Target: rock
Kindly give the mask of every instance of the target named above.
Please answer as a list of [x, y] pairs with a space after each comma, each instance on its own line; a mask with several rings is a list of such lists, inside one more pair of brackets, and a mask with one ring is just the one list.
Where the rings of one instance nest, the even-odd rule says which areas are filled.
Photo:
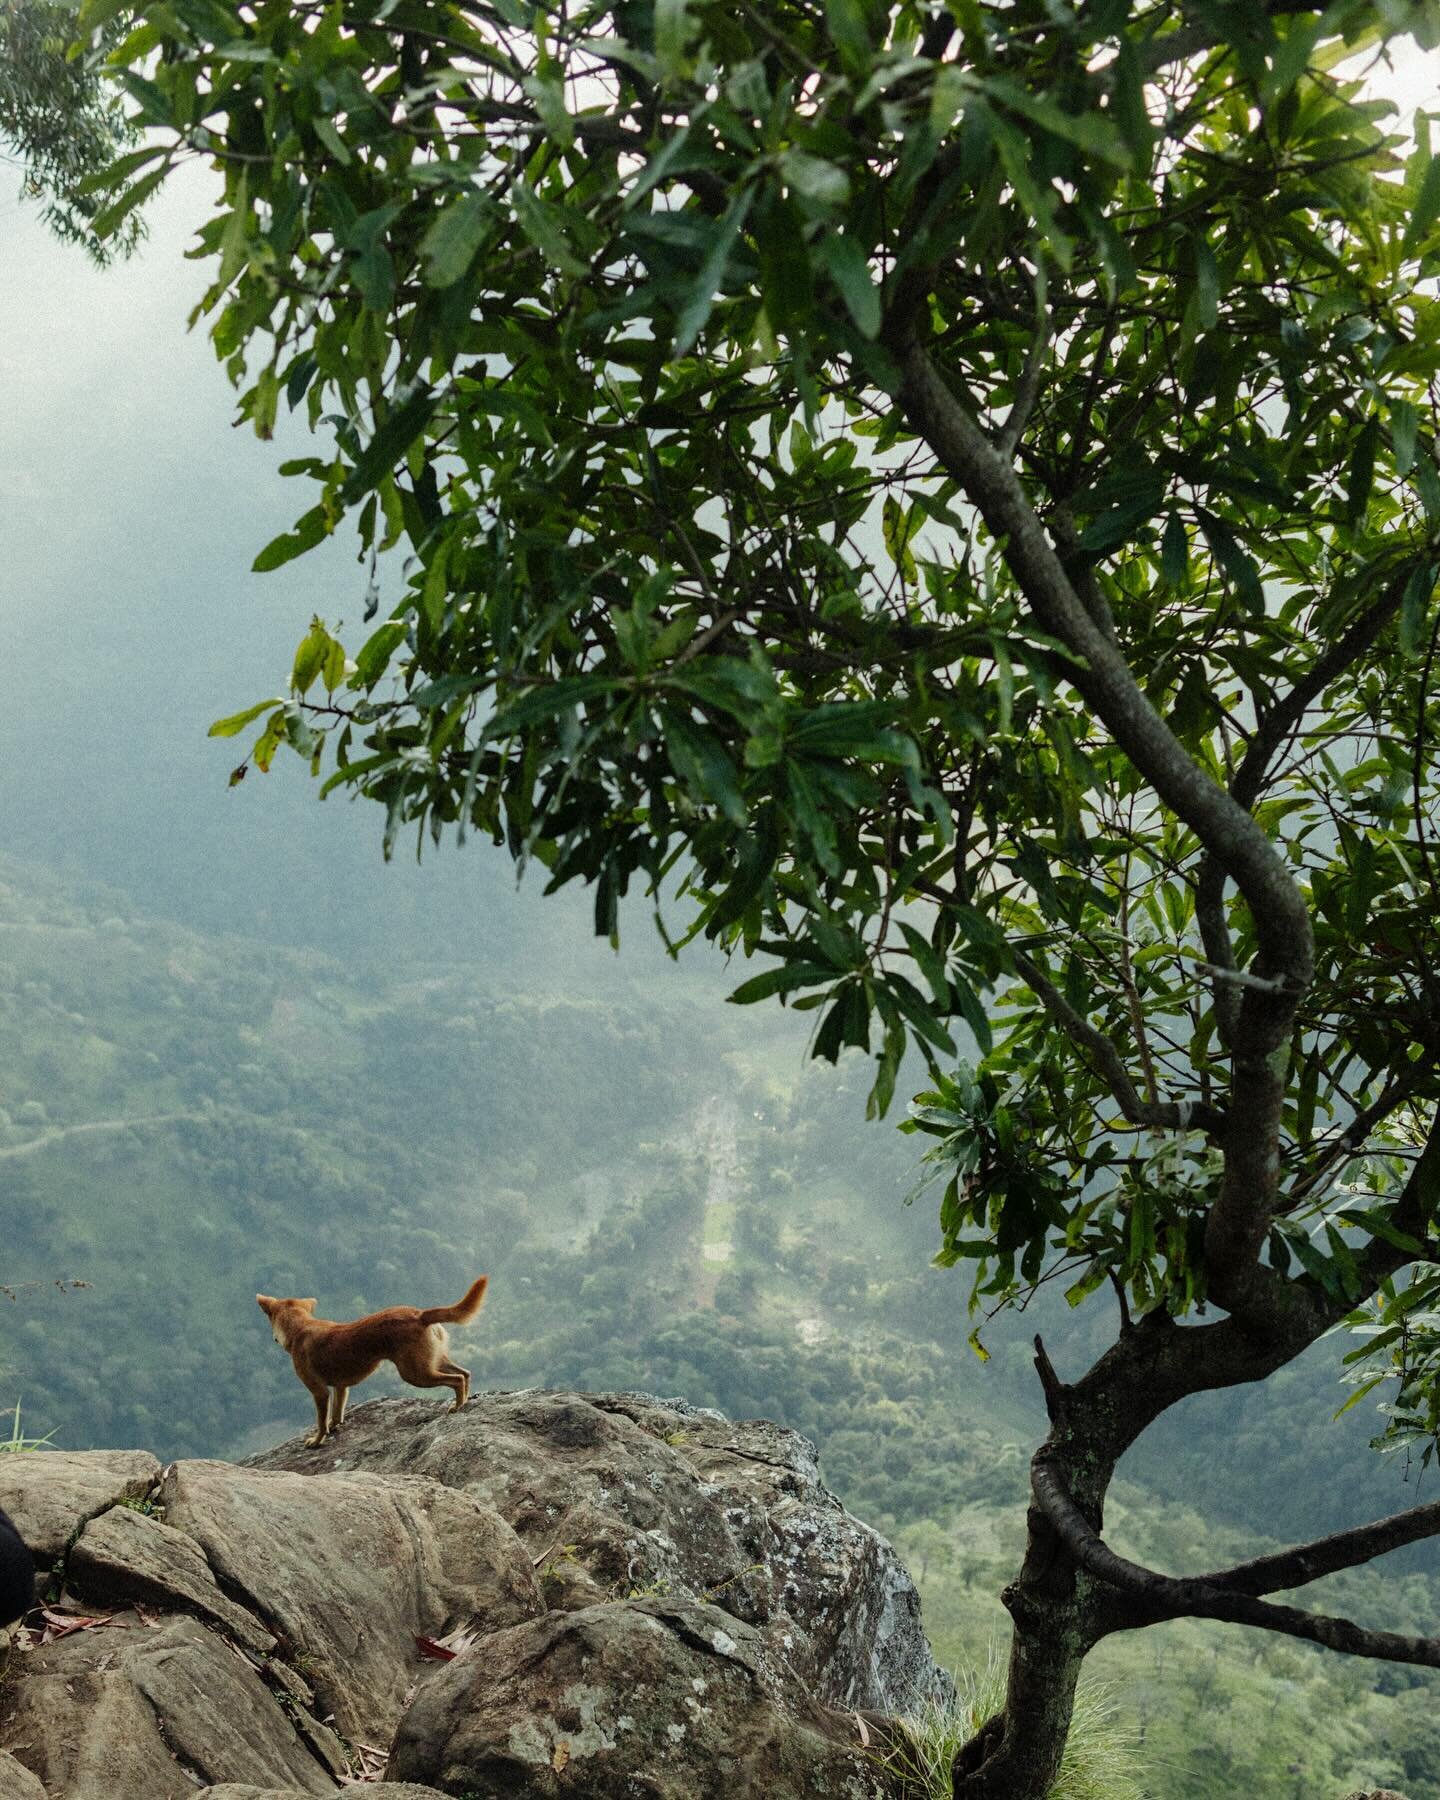
[[[252, 1785], [227, 1783], [199, 1790], [195, 1800], [304, 1800], [308, 1790], [294, 1789], [261, 1788]], [[410, 1783], [366, 1783], [366, 1800], [418, 1800], [447, 1800], [435, 1789]], [[0, 1800], [6, 1800], [4, 1788], [0, 1785]]]
[[439, 1637], [460, 1626], [493, 1632], [544, 1610], [531, 1559], [507, 1524], [477, 1497], [420, 1477], [341, 1472], [317, 1478], [193, 1460], [168, 1469], [160, 1493], [168, 1524], [193, 1538], [231, 1594], [239, 1596], [280, 1641], [284, 1655], [313, 1687], [342, 1736], [370, 1743], [387, 1744], [419, 1672], [415, 1636]]
[[290, 1788], [306, 1795], [334, 1793], [337, 1784], [301, 1742], [285, 1710], [251, 1665], [193, 1619], [173, 1619], [150, 1629], [132, 1612], [101, 1628], [81, 1630], [16, 1656], [0, 1702], [0, 1747], [15, 1750], [53, 1796], [84, 1800], [190, 1800], [197, 1788], [222, 1777]]
[[1405, 1796], [1389, 1788], [1365, 1791], [1355, 1791], [1345, 1797], [1345, 1800], [1406, 1800]]
[[0, 1457], [0, 1509], [8, 1512], [39, 1565], [49, 1563], [60, 1557], [88, 1519], [123, 1501], [144, 1499], [160, 1474], [160, 1463], [146, 1451], [37, 1451]]
[[117, 1506], [87, 1523], [66, 1562], [68, 1579], [81, 1595], [93, 1590], [108, 1601], [125, 1600], [194, 1614], [210, 1622], [261, 1657], [271, 1654], [277, 1641], [254, 1617], [222, 1593], [198, 1544], [185, 1533], [127, 1506]]
[[352, 1411], [338, 1437], [313, 1450], [297, 1439], [250, 1460], [254, 1467], [312, 1472], [359, 1469], [419, 1473], [482, 1498], [513, 1526], [539, 1568], [546, 1603], [565, 1610], [650, 1594], [712, 1603], [760, 1630], [822, 1704], [900, 1714], [949, 1688], [924, 1639], [916, 1589], [887, 1541], [849, 1514], [821, 1484], [813, 1445], [794, 1432], [765, 1422], [731, 1423], [719, 1414], [641, 1395], [592, 1395], [534, 1390], [475, 1396], [458, 1415], [425, 1400], [380, 1400]]
[[0, 1752], [0, 1800], [46, 1800], [44, 1788], [39, 1779], [7, 1752]]
[[399, 1725], [386, 1776], [426, 1781], [476, 1800], [547, 1800], [567, 1790], [594, 1800], [726, 1800], [762, 1795], [768, 1800], [878, 1800], [899, 1794], [900, 1784], [861, 1743], [857, 1721], [816, 1706], [762, 1633], [712, 1604], [646, 1599], [580, 1608], [498, 1632], [452, 1663], [424, 1687]]

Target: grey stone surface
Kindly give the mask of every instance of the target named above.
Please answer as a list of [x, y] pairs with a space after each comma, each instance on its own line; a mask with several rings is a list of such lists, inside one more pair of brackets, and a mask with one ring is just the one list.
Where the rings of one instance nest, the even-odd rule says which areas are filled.
[[448, 1666], [424, 1687], [399, 1725], [387, 1775], [430, 1782], [477, 1800], [545, 1800], [566, 1792], [598, 1800], [844, 1800], [899, 1800], [899, 1783], [862, 1742], [856, 1718], [817, 1707], [760, 1632], [712, 1605], [652, 1599], [614, 1603], [560, 1613], [494, 1634]]
[[0, 1752], [0, 1800], [46, 1800], [44, 1788], [38, 1778], [8, 1752]]
[[536, 1563], [547, 1604], [566, 1610], [649, 1593], [711, 1602], [763, 1632], [820, 1701], [828, 1705], [900, 1713], [948, 1687], [923, 1635], [917, 1591], [889, 1543], [852, 1515], [823, 1487], [809, 1440], [765, 1421], [733, 1423], [716, 1413], [641, 1396], [534, 1391], [478, 1395], [457, 1415], [424, 1400], [380, 1400], [353, 1411], [338, 1436], [315, 1450], [296, 1439], [251, 1460], [254, 1467], [311, 1472], [357, 1469], [421, 1473], [482, 1498], [513, 1526]]
[[188, 1800], [198, 1788], [220, 1777], [291, 1787], [305, 1794], [333, 1793], [338, 1785], [302, 1743], [283, 1707], [247, 1661], [194, 1619], [171, 1619], [151, 1629], [132, 1613], [119, 1615], [106, 1627], [76, 1632], [18, 1656], [0, 1699], [0, 1746], [22, 1758], [54, 1800]]
[[38, 1451], [0, 1457], [0, 1508], [8, 1513], [38, 1563], [48, 1563], [59, 1557], [86, 1522], [122, 1500], [144, 1498], [160, 1473], [160, 1463], [146, 1451]]
[[317, 1478], [189, 1460], [168, 1469], [161, 1491], [167, 1522], [199, 1543], [212, 1569], [280, 1641], [282, 1653], [317, 1693], [321, 1715], [331, 1715], [343, 1737], [386, 1745], [419, 1672], [415, 1636], [437, 1637], [459, 1627], [490, 1631], [534, 1615], [544, 1607], [530, 1558], [509, 1526], [478, 1497], [421, 1477], [346, 1472]]
[[93, 1590], [108, 1601], [125, 1600], [193, 1614], [209, 1621], [259, 1655], [266, 1656], [274, 1649], [276, 1640], [250, 1613], [223, 1595], [198, 1544], [185, 1533], [155, 1518], [120, 1504], [86, 1524], [67, 1561], [68, 1583], [82, 1595]]

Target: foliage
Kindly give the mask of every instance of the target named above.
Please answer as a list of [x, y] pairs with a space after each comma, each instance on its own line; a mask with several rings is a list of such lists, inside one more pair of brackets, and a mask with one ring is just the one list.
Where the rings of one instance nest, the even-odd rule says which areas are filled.
[[[378, 626], [360, 642], [317, 616], [295, 655], [288, 688], [213, 727], [259, 733], [234, 780], [290, 745], [327, 782], [383, 804], [386, 844], [476, 831], [594, 893], [596, 930], [615, 936], [621, 896], [643, 886], [667, 941], [703, 934], [762, 962], [731, 998], [815, 1010], [814, 1054], [874, 1053], [870, 1112], [885, 1113], [908, 1045], [933, 1077], [908, 1127], [937, 1139], [944, 1262], [973, 1266], [972, 1303], [1008, 1304], [1056, 1277], [1074, 1304], [1107, 1287], [1122, 1306], [1117, 1346], [1069, 1390], [1045, 1361], [1051, 1525], [1070, 1519], [1065, 1581], [1038, 1527], [1012, 1605], [1022, 1633], [1005, 1719], [956, 1793], [1037, 1800], [1056, 1771], [1083, 1644], [1154, 1621], [1107, 1563], [1111, 1595], [1078, 1578], [1115, 1462], [1160, 1412], [1189, 1393], [1267, 1375], [1378, 1291], [1386, 1329], [1401, 1324], [1396, 1272], [1430, 1248], [1440, 1143], [1425, 1141], [1440, 1091], [1435, 995], [1433, 601], [1439, 574], [1440, 168], [1423, 114], [1409, 139], [1345, 64], [1400, 37], [1440, 38], [1436, 0], [1296, 4], [880, 5], [589, 4], [562, 12], [426, 0], [326, 9], [178, 0], [139, 12], [111, 62], [159, 138], [112, 169], [111, 230], [189, 153], [213, 161], [224, 188], [199, 242], [218, 262], [201, 306], [256, 432], [272, 435], [282, 397], [323, 433], [319, 453], [289, 463], [315, 501], [255, 562], [284, 565], [354, 518]], [[1426, 1364], [1405, 1368], [1407, 1418], [1423, 1416]], [[1176, 1322], [1214, 1306], [1226, 1321], [1181, 1333]], [[963, 1026], [980, 1062], [949, 1073]]]
[[[932, 1701], [905, 1722], [910, 1741], [894, 1752], [889, 1765], [901, 1774], [907, 1796], [914, 1800], [950, 1800], [952, 1763], [961, 1746], [1004, 1704], [1005, 1664], [993, 1644], [983, 1665], [958, 1672], [957, 1695], [953, 1701]], [[1119, 1718], [1114, 1690], [1105, 1684], [1088, 1683], [1081, 1687], [1060, 1773], [1045, 1800], [1144, 1800], [1143, 1765], [1134, 1734]]]
[[[1208, 979], [1197, 893], [1210, 831], [1155, 804], [1154, 775], [1113, 739], [994, 520], [921, 420], [902, 371], [907, 283], [926, 297], [911, 334], [1020, 462], [1028, 496], [1198, 778], [1233, 779], [1252, 730], [1316, 677], [1316, 645], [1363, 624], [1384, 652], [1337, 667], [1290, 760], [1256, 772], [1255, 825], [1282, 852], [1314, 915], [1316, 975], [1294, 1020], [1281, 1153], [1292, 1196], [1268, 1230], [1273, 1262], [1354, 1293], [1357, 1234], [1384, 1237], [1388, 1202], [1334, 1204], [1352, 1107], [1429, 1104], [1422, 969], [1429, 940], [1428, 620], [1440, 495], [1426, 391], [1438, 340], [1429, 290], [1440, 190], [1425, 121], [1407, 158], [1377, 102], [1333, 68], [1381, 30], [1374, 5], [1207, 27], [1223, 51], [1185, 55], [1200, 24], [1109, 5], [1049, 23], [979, 7], [946, 61], [924, 12], [587, 11], [534, 25], [502, 9], [416, 3], [348, 17], [193, 5], [142, 23], [115, 55], [146, 122], [170, 133], [119, 207], [195, 150], [223, 170], [226, 198], [202, 236], [220, 264], [204, 304], [255, 429], [270, 433], [282, 395], [335, 444], [287, 467], [318, 484], [317, 501], [256, 565], [287, 562], [354, 515], [384, 620], [353, 653], [318, 619], [297, 654], [289, 692], [215, 728], [263, 727], [246, 763], [265, 769], [284, 742], [386, 806], [388, 833], [478, 829], [596, 891], [597, 928], [613, 932], [619, 895], [672, 869], [695, 930], [771, 959], [734, 997], [816, 1007], [816, 1055], [879, 1043], [872, 1108], [884, 1110], [907, 1038], [934, 1063], [962, 1020], [981, 1040], [989, 1125], [939, 1099], [916, 1121], [949, 1148], [945, 1254], [974, 1260], [980, 1292], [1003, 1295], [1061, 1263], [1079, 1295], [1114, 1278], [1139, 1308], [1192, 1309], [1208, 1286], [1200, 1243], [1221, 1172], [1197, 1131], [1135, 1158], [1116, 1143], [1113, 1081], [1059, 1009], [1134, 1049], [1130, 1094], [1195, 1115], [1222, 1091], [1234, 987]], [[1212, 921], [1243, 973], [1263, 951], [1245, 882]], [[1004, 1181], [968, 1176], [994, 1127]], [[980, 995], [997, 984], [1005, 998], [996, 1045]]]
[[18, 1453], [38, 1451], [50, 1446], [54, 1433], [50, 1433], [38, 1438], [27, 1435], [21, 1428], [21, 1405], [17, 1400], [9, 1420], [9, 1436], [0, 1439], [0, 1453]]
[[100, 234], [106, 223], [96, 181], [139, 135], [121, 95], [99, 77], [98, 65], [118, 39], [114, 26], [101, 26], [88, 53], [72, 58], [66, 53], [77, 31], [77, 7], [52, 0], [5, 0], [0, 6], [0, 138], [17, 150], [23, 167], [22, 194], [43, 201], [43, 219], [64, 240], [84, 246], [99, 264], [132, 252], [144, 234], [139, 212], [130, 212], [113, 233]]

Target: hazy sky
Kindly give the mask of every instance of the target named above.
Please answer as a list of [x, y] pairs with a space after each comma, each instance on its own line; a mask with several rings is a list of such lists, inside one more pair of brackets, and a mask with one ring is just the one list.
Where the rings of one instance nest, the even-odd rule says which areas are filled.
[[[342, 935], [440, 931], [460, 942], [501, 923], [474, 898], [500, 889], [498, 858], [480, 847], [431, 859], [417, 875], [411, 854], [379, 873], [379, 810], [333, 800], [318, 807], [297, 759], [281, 757], [272, 776], [225, 791], [237, 743], [206, 740], [210, 720], [277, 689], [311, 611], [358, 620], [364, 581], [343, 538], [267, 577], [248, 572], [256, 551], [309, 504], [308, 483], [279, 480], [277, 448], [231, 427], [235, 404], [202, 327], [187, 334], [185, 316], [204, 286], [200, 269], [183, 255], [213, 178], [200, 167], [182, 171], [149, 210], [150, 240], [133, 262], [103, 273], [42, 229], [36, 211], [8, 194], [0, 171], [0, 490], [4, 497], [4, 555], [0, 565], [0, 849], [94, 873], [200, 921], [312, 940], [326, 936], [325, 915], [336, 917]], [[1407, 110], [1440, 99], [1440, 57], [1405, 48], [1371, 81]]]

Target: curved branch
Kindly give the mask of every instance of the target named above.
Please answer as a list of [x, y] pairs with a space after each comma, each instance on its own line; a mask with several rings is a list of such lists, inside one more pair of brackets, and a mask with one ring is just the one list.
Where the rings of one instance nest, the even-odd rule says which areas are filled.
[[[1329, 685], [1365, 654], [1401, 605], [1411, 570], [1407, 563], [1404, 574], [1393, 580], [1376, 600], [1315, 662], [1306, 676], [1262, 716], [1229, 787], [1231, 797], [1248, 812], [1262, 793], [1273, 759]], [[1196, 885], [1196, 914], [1207, 956], [1222, 974], [1236, 968], [1223, 912], [1223, 889], [1228, 871], [1209, 848], [1200, 863]], [[1216, 1010], [1226, 1042], [1233, 1036], [1238, 1020], [1238, 1005], [1232, 992], [1217, 987]]]
[[[1108, 641], [1083, 606], [1017, 475], [950, 388], [920, 343], [897, 347], [904, 371], [900, 397], [911, 422], [982, 514], [993, 537], [1004, 542], [1007, 561], [1039, 622], [1081, 660], [1067, 671], [1070, 681], [1166, 805], [1191, 828], [1241, 888], [1255, 916], [1262, 974], [1282, 976], [1290, 996], [1298, 997], [1310, 980], [1313, 966], [1313, 936], [1304, 900], [1268, 838], [1251, 817], [1195, 763], [1152, 706], [1117, 647]], [[1292, 998], [1277, 1040], [1288, 1035]]]
[[[1251, 1591], [1218, 1585], [1209, 1578], [1174, 1578], [1126, 1560], [1107, 1546], [1071, 1498], [1057, 1471], [1041, 1463], [1032, 1469], [1032, 1485], [1037, 1503], [1076, 1563], [1097, 1580], [1129, 1597], [1134, 1603], [1128, 1619], [1106, 1622], [1106, 1631], [1144, 1625], [1176, 1617], [1205, 1617], [1270, 1630], [1348, 1653], [1404, 1663], [1440, 1668], [1440, 1640], [1370, 1630], [1341, 1617], [1312, 1613], [1256, 1598]], [[1440, 1509], [1418, 1508], [1416, 1512], [1436, 1511], [1434, 1529], [1440, 1530]], [[1338, 1534], [1353, 1538], [1363, 1534]]]

